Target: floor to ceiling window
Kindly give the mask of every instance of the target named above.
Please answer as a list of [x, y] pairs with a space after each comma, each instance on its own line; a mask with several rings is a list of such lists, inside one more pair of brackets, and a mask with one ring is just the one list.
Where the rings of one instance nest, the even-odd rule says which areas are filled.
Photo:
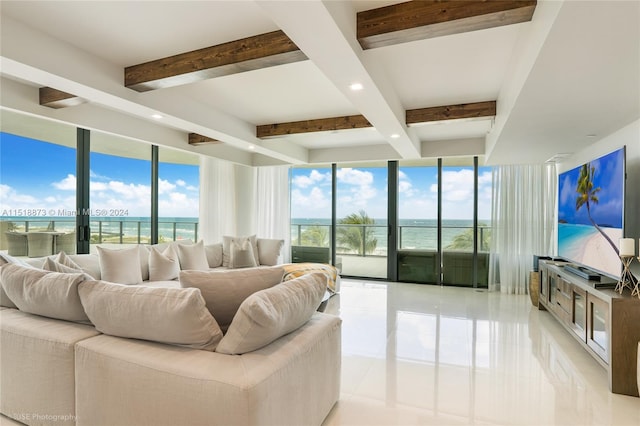
[[144, 143], [111, 136], [102, 132], [91, 131], [90, 176], [90, 222], [91, 238], [90, 242], [92, 246], [99, 245], [103, 246], [128, 244], [151, 243], [151, 145]]
[[195, 154], [159, 147], [158, 179], [158, 242], [162, 242], [189, 239], [193, 241], [198, 241], [199, 193], [199, 156]]
[[48, 132], [39, 131], [42, 127], [39, 119], [9, 112], [3, 111], [3, 131], [0, 136], [0, 250], [7, 250], [9, 255], [34, 257], [48, 255], [64, 250], [67, 254], [76, 252], [75, 243], [76, 184], [75, 173], [76, 150], [75, 128], [58, 123], [52, 124]]
[[[394, 162], [387, 164], [337, 164], [333, 178], [328, 167], [322, 172], [312, 168], [294, 168], [292, 172], [292, 243], [326, 247], [326, 254], [331, 246], [330, 212], [332, 207], [329, 192], [322, 191], [319, 182], [327, 188], [336, 184], [336, 193], [334, 197], [335, 249], [335, 264], [340, 267], [343, 275], [427, 283], [486, 288], [491, 219], [491, 168], [480, 167], [478, 158], [465, 157], [440, 160], [434, 159]], [[324, 226], [326, 230], [320, 244], [305, 237], [305, 230], [320, 205], [325, 213]], [[331, 258], [327, 254], [321, 259], [305, 259], [293, 261], [326, 261]], [[394, 213], [397, 205], [397, 220], [387, 213], [388, 205]], [[306, 216], [307, 223], [299, 216]], [[387, 203], [396, 199], [398, 203]]]
[[296, 167], [291, 170], [291, 242], [292, 251], [291, 257], [294, 262], [313, 262], [330, 263], [331, 255], [330, 249], [332, 212], [332, 166], [319, 166], [314, 167]]
[[431, 161], [404, 161], [400, 163], [398, 181], [398, 215], [399, 219], [398, 234], [398, 279], [402, 281], [438, 283], [438, 277], [438, 177], [438, 169], [436, 159]]
[[388, 231], [387, 220], [387, 163], [367, 164], [339, 164], [336, 173], [337, 182], [336, 205], [336, 263], [342, 265], [342, 272], [345, 275], [378, 278], [387, 278]]

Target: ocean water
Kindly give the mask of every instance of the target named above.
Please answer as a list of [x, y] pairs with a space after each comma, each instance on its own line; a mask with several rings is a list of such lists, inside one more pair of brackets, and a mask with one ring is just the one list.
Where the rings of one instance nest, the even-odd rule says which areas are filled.
[[[400, 219], [399, 246], [403, 249], [437, 249], [437, 219]], [[473, 220], [442, 220], [442, 246], [446, 247], [452, 243], [456, 236], [468, 232], [473, 226]], [[306, 218], [292, 218], [291, 235], [292, 241], [296, 241], [299, 233], [302, 234], [312, 226], [319, 226], [326, 229], [327, 234], [331, 223], [330, 219]], [[378, 252], [383, 255], [386, 251], [388, 230], [386, 220], [376, 219], [374, 224], [369, 226], [373, 228], [373, 234], [378, 242]], [[490, 235], [490, 221], [479, 221], [479, 233], [486, 242]], [[487, 246], [480, 249], [488, 250]]]

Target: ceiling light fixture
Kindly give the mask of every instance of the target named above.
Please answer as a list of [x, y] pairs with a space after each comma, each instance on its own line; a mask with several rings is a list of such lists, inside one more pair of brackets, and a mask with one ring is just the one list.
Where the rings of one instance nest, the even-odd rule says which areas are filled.
[[353, 83], [348, 87], [353, 91], [359, 91], [363, 89], [363, 85], [360, 83]]
[[162, 115], [155, 113], [157, 114], [153, 114], [151, 117], [157, 120], [162, 119], [163, 117]]
[[396, 139], [400, 137], [400, 135], [396, 133], [392, 134], [389, 136], [393, 139]]
[[255, 146], [253, 145], [249, 145], [248, 148], [250, 150], [255, 150]]

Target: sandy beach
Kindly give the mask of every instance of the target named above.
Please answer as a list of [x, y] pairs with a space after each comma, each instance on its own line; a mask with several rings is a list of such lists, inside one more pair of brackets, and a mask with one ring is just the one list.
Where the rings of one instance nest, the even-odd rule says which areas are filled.
[[[621, 261], [617, 254], [603, 236], [598, 232], [586, 240], [579, 258], [574, 259], [574, 260], [599, 270], [610, 274], [614, 276], [619, 276], [621, 272]], [[609, 228], [601, 228], [611, 239], [616, 245], [623, 235], [621, 229]]]

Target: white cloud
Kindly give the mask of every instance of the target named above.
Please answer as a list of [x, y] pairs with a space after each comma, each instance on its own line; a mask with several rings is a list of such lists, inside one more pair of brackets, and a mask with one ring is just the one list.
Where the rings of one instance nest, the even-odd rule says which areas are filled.
[[127, 184], [119, 181], [110, 181], [108, 184], [108, 188], [112, 191], [121, 196], [125, 199], [130, 200], [135, 199], [139, 199], [144, 200], [148, 202], [150, 199], [151, 189], [149, 185], [135, 184], [131, 183]]
[[304, 193], [301, 189], [293, 189], [291, 193], [292, 213], [293, 217], [302, 218], [313, 218], [326, 217], [330, 216], [331, 200], [320, 187], [313, 187], [308, 193]]
[[180, 179], [179, 179], [176, 181], [176, 185], [179, 186], [183, 187], [186, 186], [186, 182], [184, 180]]
[[51, 185], [55, 187], [56, 189], [68, 191], [67, 190], [75, 191], [76, 189], [76, 178], [73, 174], [68, 174], [65, 178], [58, 182], [53, 182]]
[[177, 186], [171, 183], [168, 180], [160, 179], [158, 181], [158, 188], [159, 194], [162, 194], [169, 193], [175, 189], [176, 187]]
[[354, 185], [370, 185], [374, 182], [373, 174], [367, 171], [362, 171], [357, 169], [347, 168], [342, 168], [337, 171], [337, 176], [338, 182], [343, 183]]
[[314, 169], [307, 175], [299, 175], [295, 176], [292, 180], [293, 185], [299, 188], [306, 188], [312, 185], [317, 184], [321, 184], [325, 182], [330, 182], [331, 178], [331, 173], [322, 173], [315, 169]]

